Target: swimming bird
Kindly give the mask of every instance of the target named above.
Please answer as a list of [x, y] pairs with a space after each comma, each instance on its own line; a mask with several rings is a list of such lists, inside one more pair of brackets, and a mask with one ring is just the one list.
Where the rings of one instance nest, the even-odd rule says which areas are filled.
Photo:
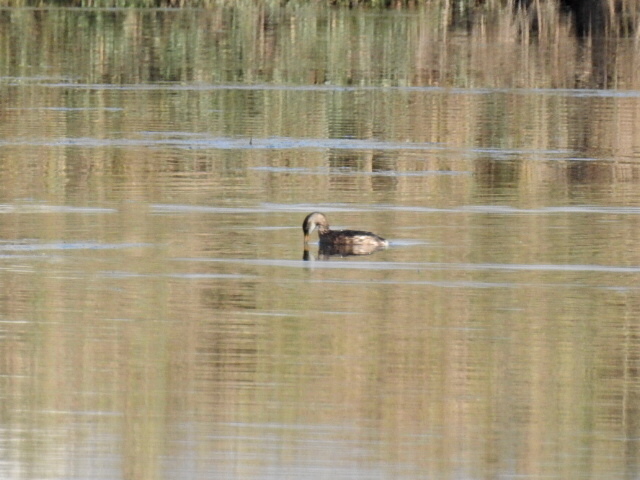
[[365, 231], [347, 230], [331, 230], [327, 218], [323, 213], [317, 212], [313, 212], [306, 217], [303, 222], [304, 244], [307, 245], [311, 233], [316, 229], [318, 230], [320, 249], [327, 251], [335, 251], [335, 253], [356, 255], [373, 253], [374, 251], [386, 248], [389, 244], [387, 240], [373, 233]]

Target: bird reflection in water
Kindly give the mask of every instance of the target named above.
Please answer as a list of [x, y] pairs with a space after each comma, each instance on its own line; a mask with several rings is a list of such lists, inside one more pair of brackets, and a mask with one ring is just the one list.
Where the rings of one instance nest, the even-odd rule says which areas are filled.
[[304, 247], [303, 260], [314, 260], [313, 256], [309, 251], [308, 242], [310, 234], [317, 229], [319, 237], [318, 259], [325, 260], [331, 257], [337, 256], [341, 257], [359, 255], [368, 255], [380, 250], [386, 249], [389, 245], [387, 240], [373, 233], [365, 231], [347, 230], [331, 230], [325, 215], [319, 212], [313, 212], [305, 218], [302, 225], [304, 237]]

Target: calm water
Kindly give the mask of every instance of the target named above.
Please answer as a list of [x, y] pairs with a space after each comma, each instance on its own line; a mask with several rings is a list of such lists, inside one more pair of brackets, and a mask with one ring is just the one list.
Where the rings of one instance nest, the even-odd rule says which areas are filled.
[[[191, 479], [640, 478], [640, 148], [640, 87], [631, 68], [637, 54], [624, 39], [617, 45], [604, 89], [598, 57], [567, 34], [550, 47], [544, 42], [504, 42], [504, 31], [489, 28], [445, 29], [435, 12], [378, 12], [304, 9], [274, 11], [257, 9], [196, 11], [0, 10], [0, 446], [0, 477], [20, 479]], [[335, 227], [370, 229], [392, 241], [390, 249], [367, 256], [322, 257], [315, 236], [309, 261], [303, 260], [301, 220], [315, 209], [324, 212]]]

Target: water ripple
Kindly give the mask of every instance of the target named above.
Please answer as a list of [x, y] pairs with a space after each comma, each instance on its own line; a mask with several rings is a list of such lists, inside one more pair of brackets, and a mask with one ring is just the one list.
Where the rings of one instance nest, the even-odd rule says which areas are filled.
[[[635, 274], [640, 273], [640, 266], [626, 266], [583, 264], [518, 264], [468, 263], [420, 262], [391, 262], [357, 261], [342, 260], [338, 262], [313, 262], [314, 268], [343, 269], [382, 270], [386, 271], [393, 270], [445, 270], [450, 271], [454, 270], [471, 271], [525, 271], [548, 272], [587, 272], [610, 273], [622, 273]], [[297, 268], [308, 268], [311, 263], [300, 260], [268, 259], [227, 259], [223, 258], [181, 257], [173, 260], [189, 262], [234, 263], [259, 266], [271, 266]]]
[[108, 244], [103, 244], [95, 242], [75, 242], [70, 243], [60, 242], [61, 243], [32, 244], [0, 244], [0, 251], [9, 252], [40, 251], [63, 250], [103, 250], [112, 249], [137, 248], [151, 245], [152, 244], [138, 243]]

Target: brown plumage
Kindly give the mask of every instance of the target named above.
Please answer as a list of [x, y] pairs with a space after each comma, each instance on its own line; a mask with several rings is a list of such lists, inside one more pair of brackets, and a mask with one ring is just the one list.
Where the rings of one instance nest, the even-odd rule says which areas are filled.
[[305, 218], [302, 225], [305, 245], [308, 243], [310, 234], [316, 229], [318, 230], [320, 249], [350, 250], [350, 254], [367, 254], [380, 249], [388, 247], [388, 241], [381, 237], [370, 232], [350, 230], [339, 230], [335, 231], [331, 230], [325, 215], [319, 212], [313, 212]]

